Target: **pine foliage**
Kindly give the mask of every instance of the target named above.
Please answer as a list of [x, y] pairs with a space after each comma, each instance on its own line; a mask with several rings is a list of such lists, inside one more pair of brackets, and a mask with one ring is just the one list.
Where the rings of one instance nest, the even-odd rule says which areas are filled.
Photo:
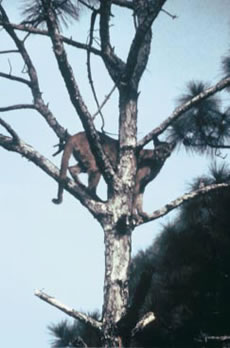
[[86, 0], [84, 1], [74, 0], [23, 0], [22, 12], [22, 16], [24, 19], [23, 23], [38, 27], [38, 26], [43, 27], [46, 22], [47, 12], [47, 8], [51, 8], [54, 12], [56, 17], [56, 21], [59, 27], [63, 25], [68, 28], [68, 24], [73, 20], [78, 20], [81, 9], [84, 5], [86, 7], [98, 2], [97, 0]]
[[[212, 153], [217, 150], [215, 149], [223, 146], [230, 140], [230, 110], [229, 108], [222, 112], [220, 106], [220, 101], [215, 95], [201, 101], [195, 106], [186, 112], [173, 123], [171, 128], [169, 131], [169, 139], [175, 142], [179, 145], [184, 145], [188, 151], [189, 150], [203, 153], [205, 152]], [[187, 87], [187, 93], [181, 96], [178, 100], [179, 105], [183, 104], [204, 91], [208, 86], [202, 82], [191, 81]]]

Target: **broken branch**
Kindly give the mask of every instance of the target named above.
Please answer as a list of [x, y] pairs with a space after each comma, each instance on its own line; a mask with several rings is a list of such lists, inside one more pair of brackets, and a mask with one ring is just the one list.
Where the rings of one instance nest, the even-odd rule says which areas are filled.
[[40, 290], [35, 290], [35, 296], [39, 297], [42, 300], [57, 308], [68, 315], [88, 325], [89, 325], [100, 332], [102, 329], [102, 323], [83, 313], [77, 311], [63, 304], [57, 300], [53, 297], [47, 294]]
[[143, 330], [146, 326], [155, 320], [155, 316], [153, 312], [149, 312], [143, 316], [141, 320], [140, 320], [132, 331], [132, 336], [134, 336], [139, 332]]

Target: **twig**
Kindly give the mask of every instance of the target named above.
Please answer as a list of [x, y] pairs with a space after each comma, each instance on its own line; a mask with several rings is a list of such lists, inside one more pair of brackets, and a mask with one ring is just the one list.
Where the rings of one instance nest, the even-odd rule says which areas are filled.
[[116, 83], [112, 88], [110, 92], [109, 91], [108, 95], [106, 95], [104, 100], [101, 105], [100, 105], [98, 110], [93, 114], [92, 118], [95, 119], [95, 118], [98, 114], [100, 111], [104, 106], [110, 98], [113, 93], [115, 90], [117, 86], [116, 87]]
[[79, 4], [80, 3], [89, 9], [93, 11], [97, 10], [92, 6], [86, 3], [86, 2], [82, 0], [78, 0]]
[[179, 17], [176, 15], [172, 15], [171, 13], [164, 9], [161, 9], [161, 11], [168, 15], [170, 17], [174, 20], [175, 19]]
[[0, 112], [12, 111], [22, 109], [36, 109], [36, 106], [33, 104], [17, 104], [13, 105], [4, 107], [0, 107]]
[[[87, 50], [87, 67], [89, 83], [91, 87], [92, 92], [97, 106], [99, 111], [100, 117], [101, 115], [102, 125], [101, 129], [103, 132], [105, 123], [104, 122], [104, 117], [101, 111], [99, 103], [96, 92], [93, 81], [91, 67], [90, 54], [91, 54], [90, 50]], [[89, 41], [88, 46], [90, 47], [92, 46], [93, 38], [93, 34], [96, 18], [98, 11], [93, 11], [91, 18], [90, 28]]]
[[14, 49], [10, 50], [6, 50], [0, 51], [0, 54], [4, 54], [15, 53], [19, 53], [19, 51], [17, 50], [12, 50]]
[[12, 80], [20, 82], [25, 84], [29, 86], [30, 88], [31, 86], [31, 81], [27, 80], [17, 76], [11, 74], [7, 74], [2, 72], [0, 72], [0, 77], [1, 77]]
[[100, 332], [102, 329], [102, 323], [83, 313], [77, 311], [63, 304], [54, 298], [39, 290], [35, 290], [35, 296], [39, 297], [42, 300], [57, 308], [68, 315], [92, 327], [96, 329]]

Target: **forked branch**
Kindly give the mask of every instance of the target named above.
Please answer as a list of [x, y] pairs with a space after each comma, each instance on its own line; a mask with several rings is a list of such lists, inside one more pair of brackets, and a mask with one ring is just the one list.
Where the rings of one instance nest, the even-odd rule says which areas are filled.
[[115, 84], [119, 84], [120, 80], [125, 68], [125, 64], [115, 53], [110, 41], [110, 36], [109, 25], [111, 13], [111, 9], [112, 1], [110, 0], [101, 0], [100, 13], [100, 34], [102, 54], [103, 59], [106, 67], [109, 73]]
[[35, 290], [35, 296], [55, 307], [73, 318], [78, 320], [88, 325], [89, 325], [100, 332], [101, 332], [102, 328], [102, 323], [87, 315], [83, 313], [77, 311], [63, 304], [57, 300], [53, 297], [47, 294], [40, 290]]
[[151, 2], [148, 1], [144, 2], [140, 2], [135, 10], [135, 14], [137, 15], [139, 24], [134, 38], [130, 48], [127, 60], [124, 77], [126, 82], [130, 81], [130, 79], [133, 79], [135, 73], [135, 79], [134, 83], [137, 85], [146, 67], [150, 50], [151, 38], [151, 26], [154, 21], [158, 15], [160, 11], [166, 0], [156, 0]]

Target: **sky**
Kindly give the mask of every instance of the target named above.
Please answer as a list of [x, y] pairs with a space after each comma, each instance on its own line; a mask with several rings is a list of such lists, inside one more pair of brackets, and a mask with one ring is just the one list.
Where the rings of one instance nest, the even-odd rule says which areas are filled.
[[[0, 268], [1, 279], [0, 286], [0, 334], [2, 347], [44, 348], [50, 347], [51, 337], [46, 326], [69, 317], [35, 297], [34, 289], [41, 289], [66, 304], [78, 310], [87, 311], [101, 309], [103, 296], [104, 260], [103, 232], [99, 224], [79, 202], [65, 192], [63, 204], [57, 207], [50, 201], [56, 196], [57, 184], [37, 167], [19, 155], [0, 148], [0, 207], [1, 221]], [[202, 80], [214, 85], [221, 77], [221, 57], [228, 53], [230, 34], [230, 0], [168, 0], [163, 8], [179, 17], [175, 21], [162, 12], [153, 25], [153, 35], [152, 50], [149, 63], [140, 85], [138, 137], [142, 137], [172, 113], [175, 107], [178, 96], [184, 92], [186, 83], [192, 80]], [[27, 46], [38, 72], [43, 96], [57, 119], [72, 135], [82, 129], [79, 119], [71, 105], [52, 53], [52, 47], [48, 39], [32, 37], [27, 41]], [[188, 154], [181, 149], [172, 155], [155, 181], [148, 186], [144, 198], [144, 209], [149, 212], [163, 205], [187, 191], [189, 182], [196, 176], [206, 173], [211, 159]], [[59, 166], [61, 157], [52, 157], [54, 150], [53, 145], [58, 143], [56, 136], [39, 114], [28, 110], [1, 114], [0, 116], [13, 126], [22, 138]], [[113, 11], [118, 16], [113, 19], [111, 30], [111, 38], [117, 54], [125, 59], [133, 35], [132, 18], [126, 10]], [[83, 96], [91, 112], [95, 113], [96, 107], [88, 84], [85, 60], [86, 53], [68, 47], [68, 54]], [[160, 232], [163, 224], [173, 220], [174, 213], [163, 218], [137, 228], [133, 234], [133, 256], [139, 250], [148, 247]], [[31, 101], [31, 96], [26, 87], [0, 78], [0, 106], [4, 106]], [[100, 102], [113, 86], [100, 61], [96, 59], [93, 63], [93, 75]], [[104, 108], [106, 130], [117, 135], [118, 100], [116, 92]], [[89, 17], [85, 11], [80, 22], [71, 26], [67, 35], [85, 43], [88, 31]], [[5, 55], [0, 55], [0, 71], [8, 72], [11, 64], [13, 74], [21, 74], [22, 64], [15, 55], [10, 55], [10, 63]], [[4, 5], [12, 21], [19, 20], [21, 1], [13, 0], [2, 0]], [[0, 34], [1, 50], [14, 47], [1, 30]], [[99, 193], [104, 194], [103, 182], [99, 188]], [[96, 123], [99, 130], [101, 124], [99, 118]], [[228, 97], [224, 95], [226, 103]]]

